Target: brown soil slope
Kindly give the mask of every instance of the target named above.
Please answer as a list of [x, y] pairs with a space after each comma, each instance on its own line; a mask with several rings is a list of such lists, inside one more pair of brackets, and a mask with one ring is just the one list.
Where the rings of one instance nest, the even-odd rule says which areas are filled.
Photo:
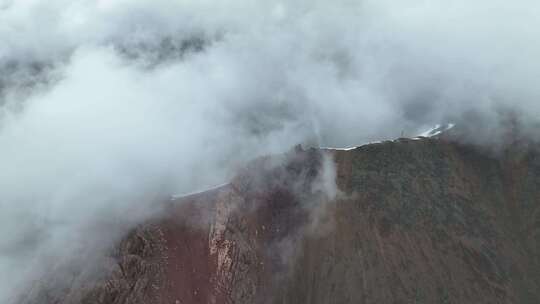
[[187, 304], [198, 303], [488, 303], [540, 303], [540, 154], [529, 149], [504, 153], [495, 157], [474, 148], [439, 139], [401, 140], [363, 146], [349, 151], [329, 151], [337, 169], [336, 181], [341, 193], [329, 203], [318, 186], [324, 153], [314, 149], [304, 151], [299, 149], [284, 156], [260, 159], [252, 163], [229, 184], [220, 188], [169, 202], [168, 218], [144, 226], [133, 232], [119, 247], [112, 273], [107, 279], [76, 293], [77, 297], [58, 297], [49, 303], [100, 303], [104, 304], [169, 303]]

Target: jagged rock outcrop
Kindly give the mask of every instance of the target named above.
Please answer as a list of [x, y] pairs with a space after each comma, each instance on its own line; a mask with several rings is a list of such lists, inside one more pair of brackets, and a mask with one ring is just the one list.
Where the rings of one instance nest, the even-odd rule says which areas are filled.
[[[540, 303], [540, 153], [532, 148], [521, 148], [495, 154], [447, 139], [425, 139], [416, 140], [404, 139], [368, 145], [347, 151], [296, 150], [284, 156], [263, 158], [253, 162], [230, 183], [214, 190], [169, 201], [166, 218], [141, 227], [125, 238], [118, 249], [110, 275], [85, 290], [81, 303], [176, 303], [181, 304], [204, 303], [521, 303]], [[330, 199], [320, 186], [325, 152], [329, 154], [336, 166], [337, 196]], [[52, 303], [74, 303], [58, 296]]]

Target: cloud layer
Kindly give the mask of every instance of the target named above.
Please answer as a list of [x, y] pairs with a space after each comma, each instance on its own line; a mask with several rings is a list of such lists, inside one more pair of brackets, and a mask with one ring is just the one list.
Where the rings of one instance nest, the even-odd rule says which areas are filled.
[[410, 136], [435, 123], [453, 121], [475, 130], [469, 137], [487, 143], [496, 143], [504, 132], [506, 112], [513, 112], [529, 137], [536, 140], [540, 113], [540, 73], [539, 2], [526, 0], [516, 3], [505, 1], [346, 1], [220, 1], [120, 0], [78, 1], [0, 0], [0, 207], [0, 272], [12, 274], [0, 279], [0, 302], [5, 303], [15, 286], [22, 286], [35, 275], [30, 266], [58, 260], [88, 244], [111, 242], [118, 233], [104, 233], [95, 227], [124, 227], [153, 212], [151, 202], [166, 194], [187, 192], [223, 182], [248, 160], [260, 155], [285, 151], [297, 143], [326, 146], [351, 146], [369, 141], [398, 137], [403, 130]]

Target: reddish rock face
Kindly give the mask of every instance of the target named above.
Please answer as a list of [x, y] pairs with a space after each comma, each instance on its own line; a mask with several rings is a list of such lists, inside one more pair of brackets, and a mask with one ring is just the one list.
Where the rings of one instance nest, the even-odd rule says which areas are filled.
[[178, 199], [171, 201], [169, 215], [160, 225], [165, 239], [165, 288], [163, 293], [166, 303], [243, 303], [265, 302], [273, 296], [274, 286], [289, 269], [288, 261], [282, 260], [281, 244], [299, 236], [300, 230], [307, 220], [308, 211], [302, 204], [305, 195], [312, 193], [311, 183], [317, 176], [321, 155], [317, 150], [286, 155], [281, 161], [271, 158], [260, 159], [229, 184], [205, 193]]
[[183, 303], [325, 303], [540, 303], [540, 154], [532, 149], [508, 152], [495, 156], [474, 148], [439, 139], [424, 139], [389, 142], [364, 146], [354, 150], [330, 152], [336, 166], [336, 181], [341, 192], [330, 202], [317, 185], [322, 171], [323, 155], [319, 150], [295, 151], [284, 156], [263, 158], [252, 163], [229, 184], [207, 192], [169, 201], [167, 217], [136, 229], [120, 244], [115, 259], [118, 265], [107, 279], [77, 293], [79, 297], [57, 297], [54, 301], [33, 303]]

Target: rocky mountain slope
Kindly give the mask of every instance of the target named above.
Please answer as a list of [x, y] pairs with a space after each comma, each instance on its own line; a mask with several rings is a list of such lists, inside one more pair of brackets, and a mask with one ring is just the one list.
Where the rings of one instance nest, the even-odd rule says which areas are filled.
[[[140, 226], [122, 241], [111, 256], [106, 277], [53, 294], [43, 287], [25, 296], [21, 303], [90, 303], [113, 304], [163, 303], [186, 304], [213, 303], [540, 303], [540, 153], [532, 148], [524, 147], [493, 153], [444, 138], [403, 139], [368, 145], [345, 151], [298, 148], [285, 155], [259, 159], [253, 162], [228, 184], [206, 192], [173, 199], [167, 203], [167, 216]], [[327, 178], [335, 163], [335, 190]]]

